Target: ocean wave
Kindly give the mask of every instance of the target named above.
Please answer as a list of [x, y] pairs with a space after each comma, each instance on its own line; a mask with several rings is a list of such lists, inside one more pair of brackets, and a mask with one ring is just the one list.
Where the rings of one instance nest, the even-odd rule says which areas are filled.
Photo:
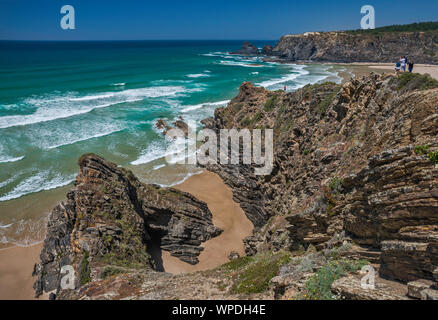
[[160, 169], [166, 166], [165, 164], [162, 164], [154, 166], [152, 170], [155, 171]]
[[217, 63], [219, 64], [229, 66], [249, 67], [252, 68], [265, 68], [270, 67], [272, 66], [260, 64], [255, 64], [236, 61], [226, 61], [222, 60]]
[[84, 137], [65, 142], [59, 144], [46, 147], [46, 149], [53, 149], [68, 145], [70, 145], [74, 144], [78, 142], [87, 141], [92, 139], [106, 136], [110, 135], [114, 133], [123, 131], [125, 129], [113, 129], [115, 130], [110, 130], [106, 132], [99, 133], [94, 135]]
[[163, 188], [170, 188], [181, 184], [188, 180], [190, 177], [198, 175], [203, 173], [203, 171], [201, 168], [199, 171], [187, 173], [183, 178], [179, 180], [169, 184], [156, 184], [159, 186]]
[[15, 220], [14, 218], [12, 223], [7, 222], [7, 225], [2, 227], [0, 223], [0, 244], [7, 244], [21, 247], [25, 247], [34, 245], [42, 242], [46, 234], [48, 216], [38, 218], [25, 219]]
[[20, 156], [22, 157], [8, 158], [0, 158], [0, 163], [9, 163], [16, 162], [20, 161], [26, 157], [24, 156]]
[[[131, 162], [131, 165], [140, 165], [149, 163], [166, 157], [171, 158], [166, 162], [169, 164], [176, 164], [181, 161], [185, 159], [189, 156], [186, 151], [187, 145], [188, 140], [184, 138], [179, 138], [174, 141], [170, 142], [162, 141], [155, 141], [146, 148], [137, 160]], [[193, 144], [189, 145], [193, 147]]]
[[19, 183], [13, 190], [3, 196], [0, 197], [0, 202], [19, 198], [25, 195], [42, 191], [54, 189], [65, 186], [69, 184], [74, 181], [76, 175], [72, 175], [68, 177], [59, 176], [59, 175], [51, 179], [48, 176], [48, 172], [44, 172], [28, 178]]
[[187, 77], [190, 78], [199, 78], [210, 77], [210, 75], [205, 73], [202, 73], [198, 74], [188, 74]]
[[276, 85], [281, 84], [288, 82], [294, 81], [295, 80], [299, 77], [301, 76], [310, 74], [310, 72], [306, 70], [304, 70], [303, 66], [298, 66], [294, 65], [291, 69], [293, 73], [287, 75], [280, 78], [267, 80], [256, 84], [257, 85], [264, 87], [269, 89], [270, 88]]
[[172, 86], [150, 87], [135, 89], [131, 89], [115, 92], [79, 97], [72, 97], [70, 93], [62, 97], [43, 97], [39, 99], [32, 98], [25, 101], [26, 104], [30, 104], [38, 107], [34, 113], [29, 115], [16, 115], [0, 117], [0, 129], [18, 126], [22, 126], [72, 117], [90, 112], [96, 109], [105, 108], [119, 104], [140, 101], [146, 98], [173, 97], [186, 92], [195, 92], [204, 90], [201, 85], [197, 85], [196, 88], [190, 89], [180, 86]]
[[230, 100], [226, 100], [224, 101], [203, 103], [195, 105], [183, 106], [185, 108], [180, 111], [183, 113], [189, 112], [195, 110], [202, 108], [205, 106], [223, 106], [230, 102]]
[[167, 149], [165, 142], [153, 141], [146, 149], [139, 157], [139, 158], [134, 161], [131, 162], [132, 165], [139, 165], [149, 163], [162, 158], [165, 157], [166, 151], [166, 147]]

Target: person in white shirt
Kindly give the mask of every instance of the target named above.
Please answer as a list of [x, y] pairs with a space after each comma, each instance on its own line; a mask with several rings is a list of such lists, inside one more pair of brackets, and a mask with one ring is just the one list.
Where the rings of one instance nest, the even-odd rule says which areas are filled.
[[401, 71], [404, 72], [406, 71], [406, 59], [407, 61], [406, 57], [401, 57], [400, 61], [401, 63]]

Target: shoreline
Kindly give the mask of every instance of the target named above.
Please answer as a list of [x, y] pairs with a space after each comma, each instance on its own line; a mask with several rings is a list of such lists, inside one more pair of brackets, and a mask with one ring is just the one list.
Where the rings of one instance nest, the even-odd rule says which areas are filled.
[[[163, 261], [166, 271], [174, 274], [208, 270], [228, 262], [228, 256], [232, 250], [244, 255], [242, 239], [251, 234], [253, 227], [238, 204], [234, 202], [231, 190], [218, 175], [205, 171], [188, 178], [174, 188], [190, 193], [202, 201], [206, 202], [213, 214], [213, 223], [224, 229], [224, 233], [218, 237], [203, 243], [204, 250], [199, 257], [200, 263], [194, 266], [185, 263], [163, 251]], [[43, 244], [41, 240], [34, 244], [27, 246], [19, 246], [12, 243], [4, 244], [0, 243], [0, 299], [17, 299], [24, 300], [33, 299], [33, 291], [32, 287], [35, 279], [31, 277], [33, 266], [37, 262]], [[8, 202], [5, 209], [10, 216], [19, 213], [18, 218], [26, 219], [32, 214], [39, 218], [46, 218], [56, 204], [62, 201], [65, 197], [66, 191], [72, 186], [66, 186], [52, 191], [42, 198], [41, 193], [32, 194], [26, 197], [26, 201], [16, 199]], [[360, 77], [371, 72], [383, 73], [388, 72], [394, 73], [394, 65], [387, 63], [352, 63], [348, 64], [329, 64], [335, 66], [341, 66], [347, 69], [337, 74], [348, 82], [353, 76]], [[418, 64], [414, 68], [414, 73], [429, 74], [434, 78], [438, 80], [438, 66]], [[169, 175], [172, 171], [165, 170]], [[220, 255], [217, 250], [221, 250]]]
[[[206, 202], [213, 216], [213, 224], [225, 230], [221, 235], [201, 244], [204, 249], [199, 257], [199, 263], [193, 266], [173, 257], [169, 253], [162, 251], [163, 262], [166, 272], [176, 274], [208, 270], [228, 262], [228, 256], [233, 250], [241, 255], [245, 255], [243, 239], [252, 234], [253, 226], [241, 208], [233, 199], [232, 191], [217, 174], [205, 170], [201, 173], [190, 177], [182, 183], [172, 188], [190, 193], [202, 201]], [[32, 275], [34, 264], [39, 262], [39, 256], [43, 246], [43, 242], [34, 245], [3, 248], [0, 252], [0, 300], [34, 300], [33, 285], [36, 279]], [[47, 295], [39, 299], [48, 299]]]

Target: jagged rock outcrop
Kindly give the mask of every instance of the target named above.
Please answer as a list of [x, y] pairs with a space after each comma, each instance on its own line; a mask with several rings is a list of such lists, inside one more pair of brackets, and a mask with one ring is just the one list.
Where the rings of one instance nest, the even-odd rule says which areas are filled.
[[202, 250], [201, 243], [219, 235], [222, 231], [213, 225], [211, 213], [205, 203], [186, 193], [173, 189], [167, 189], [141, 183], [132, 173], [109, 162], [98, 156], [92, 154], [83, 156], [79, 160], [80, 172], [76, 179], [75, 189], [68, 193], [67, 200], [55, 208], [49, 218], [47, 234], [41, 254], [41, 262], [35, 266], [34, 273], [38, 278], [34, 286], [37, 296], [44, 292], [61, 291], [60, 282], [63, 275], [62, 267], [71, 265], [74, 269], [76, 277], [75, 288], [80, 288], [90, 281], [100, 278], [101, 274], [117, 268], [124, 270], [140, 269], [147, 272], [159, 268], [151, 250], [166, 250], [183, 261], [193, 264], [198, 262], [197, 258]]
[[[276, 246], [292, 250], [314, 246], [319, 250], [326, 248], [331, 238], [343, 232], [360, 248], [350, 252], [350, 256], [372, 260], [380, 265], [380, 274], [387, 278], [405, 282], [422, 279], [433, 280], [438, 264], [436, 233], [438, 225], [438, 170], [437, 165], [438, 135], [438, 83], [428, 76], [412, 75], [372, 75], [362, 79], [354, 79], [342, 85], [330, 83], [307, 86], [295, 93], [271, 92], [244, 82], [238, 94], [227, 107], [216, 110], [214, 118], [204, 122], [211, 128], [269, 128], [274, 130], [274, 170], [270, 176], [254, 177], [252, 166], [215, 166], [211, 168], [224, 178], [248, 216], [258, 228], [253, 236], [245, 240], [247, 254], [251, 255], [264, 250], [273, 250]], [[286, 222], [279, 228], [277, 221], [281, 216]]]
[[[224, 108], [217, 109], [213, 118], [206, 119], [202, 124], [216, 131], [225, 128], [273, 129], [274, 135], [274, 169], [268, 176], [255, 176], [253, 165], [207, 165], [208, 169], [218, 173], [231, 188], [235, 199], [255, 226], [255, 233], [244, 241], [247, 257], [234, 260], [228, 266], [203, 273], [175, 276], [153, 272], [154, 260], [144, 252], [154, 244], [189, 262], [195, 263], [200, 243], [220, 233], [211, 223], [211, 216], [205, 204], [184, 193], [142, 184], [130, 173], [95, 156], [87, 156], [80, 159], [81, 172], [67, 201], [55, 209], [49, 222], [49, 231], [41, 258], [43, 262], [36, 267], [37, 290], [53, 291], [59, 288], [60, 263], [71, 263], [79, 275], [80, 290], [60, 292], [59, 297], [75, 299], [164, 298], [236, 298], [241, 288], [235, 281], [258, 281], [251, 276], [267, 273], [259, 271], [269, 269], [269, 276], [260, 284], [258, 294], [244, 297], [308, 298], [307, 294], [321, 293], [312, 297], [359, 299], [406, 299], [410, 291], [411, 298], [436, 299], [438, 284], [438, 140], [438, 81], [417, 74], [387, 75], [372, 74], [361, 79], [353, 79], [341, 85], [326, 83], [307, 86], [295, 92], [271, 91], [244, 82], [237, 96]], [[379, 275], [375, 291], [362, 288], [360, 270], [364, 264], [372, 263]], [[315, 287], [326, 274], [331, 274], [335, 280], [330, 289]]]
[[296, 35], [289, 35], [283, 36], [268, 56], [277, 56], [283, 61], [304, 61], [327, 62], [340, 62], [344, 63], [355, 62], [396, 62], [400, 56], [406, 56], [417, 63], [429, 63], [434, 64], [438, 63], [438, 31], [429, 31], [427, 32], [387, 32], [375, 33], [335, 32], [312, 32]]
[[243, 55], [258, 55], [259, 53], [259, 49], [254, 45], [247, 41], [245, 41], [242, 46], [242, 47], [239, 51], [235, 52], [231, 52], [230, 54]]

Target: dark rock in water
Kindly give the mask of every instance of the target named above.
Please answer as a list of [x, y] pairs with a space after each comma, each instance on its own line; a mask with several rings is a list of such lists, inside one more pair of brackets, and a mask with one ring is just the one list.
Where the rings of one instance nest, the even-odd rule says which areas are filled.
[[268, 56], [272, 56], [273, 54], [273, 46], [269, 45], [265, 45], [262, 50], [261, 53], [264, 55]]
[[62, 276], [61, 267], [71, 265], [76, 273], [74, 288], [79, 288], [99, 277], [105, 268], [114, 268], [151, 270], [160, 268], [160, 258], [155, 251], [165, 250], [181, 260], [191, 264], [198, 263], [198, 256], [202, 250], [201, 243], [219, 235], [223, 231], [212, 224], [212, 214], [205, 203], [186, 193], [173, 189], [167, 189], [141, 183], [131, 172], [103, 159], [95, 154], [82, 156], [79, 160], [80, 172], [76, 179], [75, 188], [67, 194], [67, 200], [55, 208], [49, 218], [47, 234], [41, 254], [41, 262], [35, 266], [34, 273], [38, 278], [34, 286], [37, 296], [45, 292], [59, 292]]
[[179, 119], [171, 124], [175, 127], [173, 127], [169, 126], [163, 119], [159, 119], [156, 123], [155, 126], [160, 130], [162, 130], [163, 135], [165, 135], [172, 129], [177, 129], [181, 130], [186, 138], [188, 135], [189, 129], [188, 125], [181, 116]]
[[161, 119], [157, 120], [157, 121], [155, 125], [159, 130], [167, 131], [171, 129], [171, 127], [167, 124], [165, 120]]
[[175, 127], [183, 132], [185, 136], [188, 136], [189, 128], [187, 123], [182, 120], [178, 120], [173, 123], [173, 124]]
[[242, 47], [239, 51], [235, 52], [231, 52], [230, 54], [244, 55], [258, 55], [259, 53], [259, 49], [254, 45], [247, 41], [245, 41], [242, 46]]

